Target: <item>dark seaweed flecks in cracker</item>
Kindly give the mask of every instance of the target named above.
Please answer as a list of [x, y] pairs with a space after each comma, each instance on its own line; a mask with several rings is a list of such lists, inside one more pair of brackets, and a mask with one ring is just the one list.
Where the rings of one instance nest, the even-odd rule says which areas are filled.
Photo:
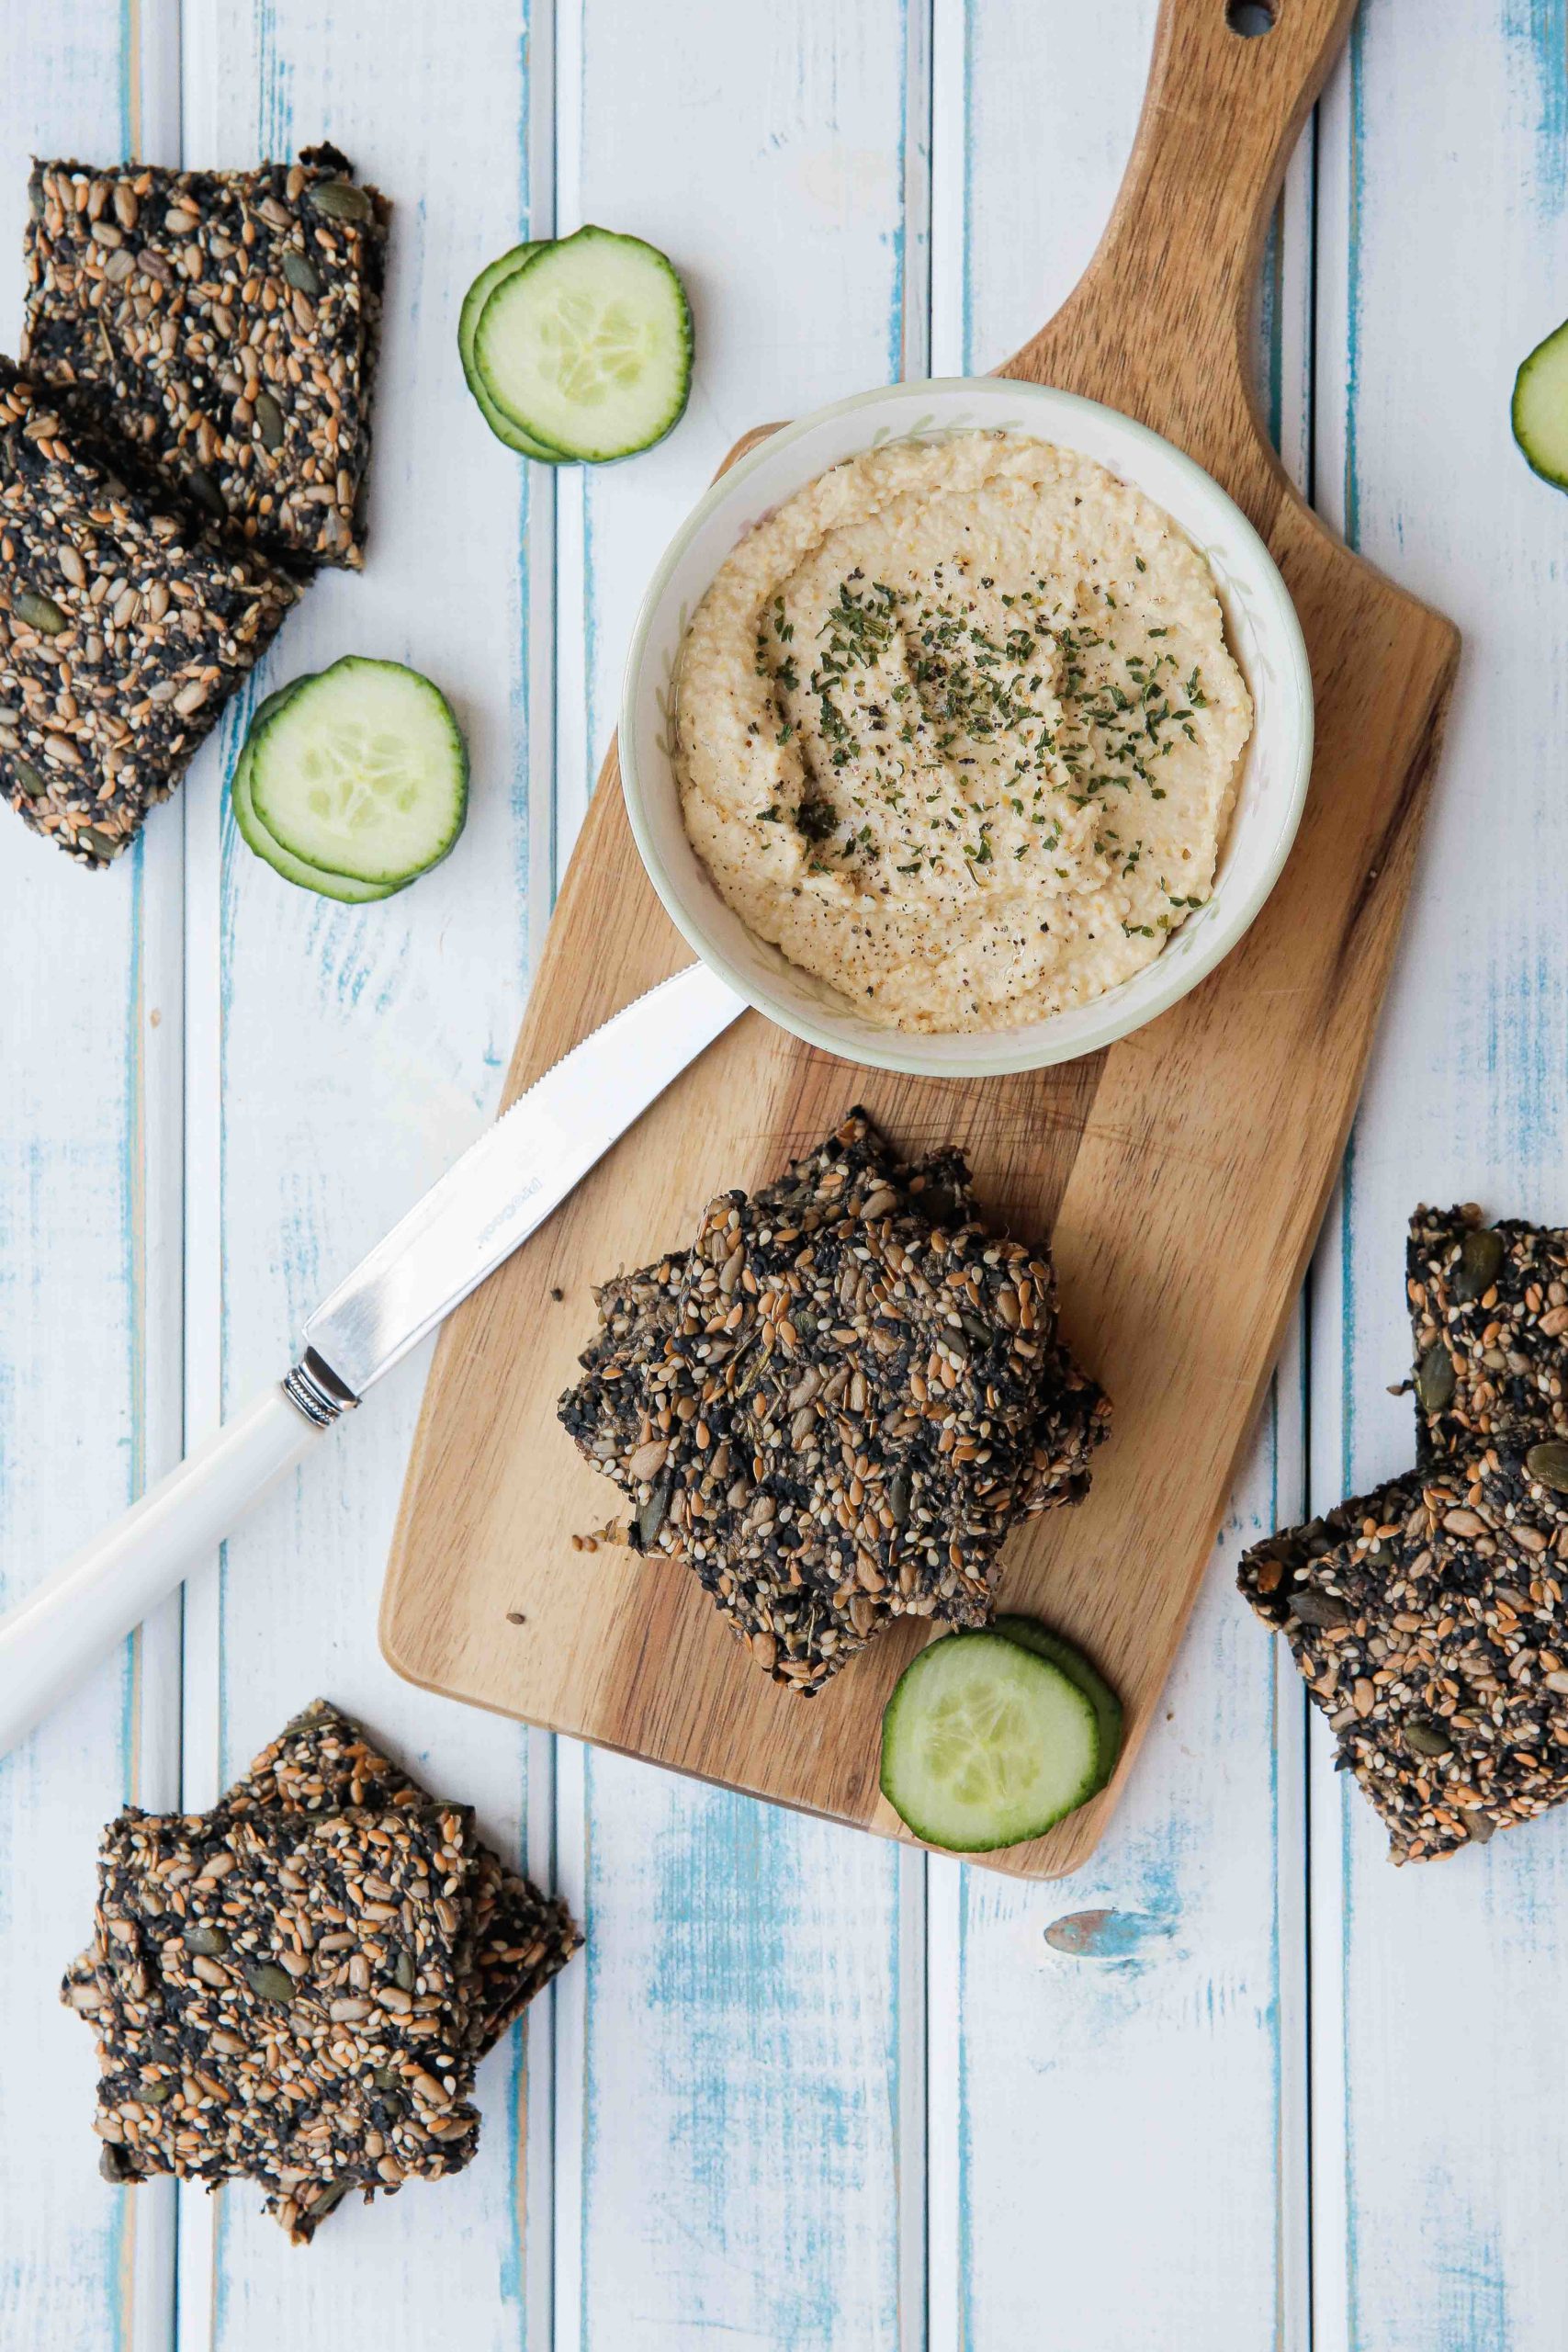
[[[1531, 1468], [1543, 1458], [1534, 1447], [1522, 1455], [1488, 1448], [1437, 1464], [1250, 1548], [1239, 1565], [1238, 1586], [1262, 1620], [1283, 1631], [1313, 1697], [1337, 1736], [1340, 1768], [1351, 1770], [1387, 1824], [1395, 1862], [1438, 1857], [1548, 1810], [1568, 1795], [1568, 1495]], [[1543, 1466], [1568, 1481], [1561, 1448], [1550, 1441]]]
[[230, 695], [250, 674], [299, 591], [254, 550], [231, 542], [170, 495], [153, 501], [124, 486], [109, 447], [62, 422], [56, 404], [7, 361], [0, 360], [0, 789], [26, 821], [85, 865], [103, 865], [126, 849], [151, 807], [168, 797]]
[[208, 510], [282, 560], [357, 567], [363, 562], [362, 494], [369, 458], [371, 395], [379, 338], [389, 204], [377, 190], [354, 184], [348, 160], [324, 145], [297, 160], [233, 172], [174, 172], [136, 164], [96, 167], [66, 161], [34, 164], [25, 256], [28, 290], [23, 355], [28, 368]]
[[1538, 1438], [1568, 1437], [1568, 1233], [1510, 1219], [1487, 1227], [1474, 1204], [1442, 1211], [1420, 1207], [1411, 1220], [1406, 1268], [1413, 1335], [1419, 1460], [1425, 1463], [1490, 1442], [1517, 1447]]
[[[619, 1348], [589, 1350], [587, 1380], [562, 1400], [561, 1418], [588, 1454], [633, 1497], [632, 1543], [687, 1562], [764, 1668], [799, 1690], [815, 1690], [890, 1617], [915, 1612], [982, 1623], [990, 1614], [996, 1550], [1017, 1517], [1083, 1492], [1089, 1453], [1105, 1430], [1105, 1402], [1057, 1346], [1049, 1258], [987, 1236], [971, 1223], [967, 1173], [957, 1153], [912, 1170], [899, 1170], [859, 1112], [776, 1186], [714, 1203], [692, 1250], [648, 1272], [643, 1317], [632, 1312]], [[627, 1304], [625, 1284], [609, 1300], [612, 1324]]]

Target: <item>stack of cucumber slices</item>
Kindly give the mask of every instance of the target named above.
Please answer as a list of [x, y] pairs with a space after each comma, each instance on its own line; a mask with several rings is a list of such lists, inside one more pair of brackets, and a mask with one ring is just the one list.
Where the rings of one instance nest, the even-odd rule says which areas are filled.
[[468, 756], [455, 717], [441, 692], [420, 673], [396, 663], [349, 656], [269, 695], [257, 707], [230, 786], [236, 823], [248, 846], [287, 881], [330, 898], [358, 904], [391, 896], [444, 858], [455, 844], [468, 812]]
[[1122, 1707], [1098, 1670], [1071, 1644], [1029, 1618], [1004, 1615], [988, 1630], [957, 1633], [928, 1645], [905, 1670], [885, 1710], [880, 1788], [902, 1820], [924, 1842], [953, 1851], [987, 1851], [1037, 1838], [1108, 1784], [1122, 1741]]
[[542, 463], [609, 462], [649, 447], [672, 430], [686, 406], [692, 379], [693, 327], [684, 287], [666, 255], [641, 240], [589, 225], [563, 240], [523, 243], [482, 270], [465, 297], [458, 325], [459, 352], [467, 382], [491, 430], [509, 447]]

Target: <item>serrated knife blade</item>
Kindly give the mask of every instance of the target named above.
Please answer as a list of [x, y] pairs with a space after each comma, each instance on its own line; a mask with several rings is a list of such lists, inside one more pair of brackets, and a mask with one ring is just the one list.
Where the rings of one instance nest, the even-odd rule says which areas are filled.
[[138, 1624], [192, 1566], [211, 1555], [242, 1513], [541, 1224], [651, 1103], [745, 1009], [744, 1001], [701, 964], [693, 965], [634, 1001], [557, 1062], [473, 1145], [307, 1319], [302, 1355], [285, 1380], [214, 1433], [109, 1529], [53, 1570], [0, 1621], [0, 1755], [25, 1736], [104, 1652]]

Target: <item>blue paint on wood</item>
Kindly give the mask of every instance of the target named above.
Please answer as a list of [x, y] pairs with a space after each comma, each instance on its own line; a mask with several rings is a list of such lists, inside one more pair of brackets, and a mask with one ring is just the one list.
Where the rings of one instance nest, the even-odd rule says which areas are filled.
[[1560, 217], [1568, 202], [1568, 0], [1506, 0], [1501, 27], [1529, 83], [1533, 106], [1537, 159], [1533, 190], [1538, 209], [1548, 218]]
[[1504, 2254], [1495, 2228], [1480, 2221], [1461, 2182], [1441, 2168], [1418, 2188], [1412, 2183], [1411, 2217], [1419, 2230], [1437, 2310], [1438, 2333], [1429, 2340], [1431, 2352], [1504, 2352], [1513, 2340]]
[[[752, 2164], [787, 2201], [787, 2259], [768, 2265], [772, 2303], [754, 2321], [778, 2352], [840, 2352], [845, 2200], [864, 2197], [863, 2156], [877, 2127], [882, 2079], [896, 2113], [899, 2079], [897, 2004], [890, 2000], [881, 2030], [882, 2069], [846, 2074], [830, 2030], [837, 1971], [842, 1961], [833, 1915], [834, 1875], [821, 1851], [807, 1861], [801, 1847], [856, 1834], [806, 1827], [791, 1812], [740, 1795], [687, 1783], [680, 1805], [653, 1834], [647, 1875], [652, 1890], [651, 1939], [666, 1958], [646, 1996], [649, 2035], [680, 2050], [683, 2070], [668, 2083], [668, 2170], [646, 2184], [650, 2232], [673, 2247], [685, 2241], [729, 2259], [724, 2304], [706, 2308], [695, 2269], [681, 2319], [686, 2330], [748, 2333], [751, 2297], [742, 2266], [759, 2247], [756, 2215], [740, 2190], [738, 2165]], [[590, 2248], [607, 2122], [600, 2103], [604, 2069], [592, 2046], [604, 1948], [591, 1927], [581, 1965], [587, 1965], [583, 2129], [581, 2346], [615, 2352], [616, 2335], [592, 2333]], [[883, 1953], [864, 1953], [855, 1972], [897, 1983], [897, 1855], [890, 1847], [877, 1853], [886, 1892]], [[875, 2341], [897, 2339], [896, 2270], [890, 2263]], [[584, 1764], [588, 1819], [598, 1812], [598, 1759], [591, 1748]], [[591, 1860], [587, 1895], [591, 1923], [595, 1911], [595, 1872]], [[824, 1947], [815, 1977], [810, 1954], [814, 1939]]]

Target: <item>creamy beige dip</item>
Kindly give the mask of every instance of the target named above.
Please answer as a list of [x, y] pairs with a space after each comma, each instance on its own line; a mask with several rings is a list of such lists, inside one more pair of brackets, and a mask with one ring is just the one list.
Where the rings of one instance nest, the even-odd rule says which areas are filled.
[[870, 452], [830, 470], [780, 507], [737, 546], [691, 622], [676, 680], [676, 770], [687, 832], [722, 895], [749, 927], [883, 1025], [931, 1033], [1011, 1026], [1091, 1000], [1148, 964], [1211, 890], [1253, 716], [1207, 565], [1160, 507], [1100, 466], [1066, 449], [1011, 434], [970, 434]]

